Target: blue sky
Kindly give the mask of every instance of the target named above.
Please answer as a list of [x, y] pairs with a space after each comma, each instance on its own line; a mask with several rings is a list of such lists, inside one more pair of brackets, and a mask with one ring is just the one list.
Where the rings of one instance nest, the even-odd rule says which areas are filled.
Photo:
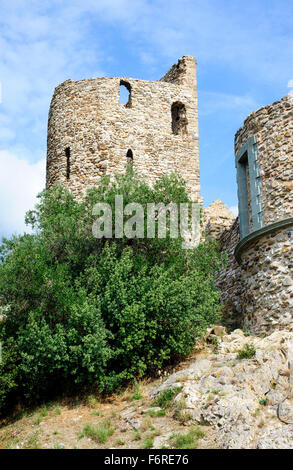
[[99, 76], [126, 76], [150, 80], [159, 79], [178, 58], [187, 54], [196, 56], [198, 64], [199, 124], [200, 138], [201, 187], [205, 206], [219, 198], [230, 207], [237, 206], [233, 145], [234, 134], [250, 112], [279, 99], [290, 92], [289, 81], [293, 79], [293, 0], [161, 0], [42, 0], [1, 0], [0, 33], [0, 79], [2, 94], [0, 106], [0, 235], [24, 231], [24, 212], [33, 207], [36, 194], [44, 187], [45, 175], [46, 133], [48, 110], [54, 86], [69, 78], [74, 80]]

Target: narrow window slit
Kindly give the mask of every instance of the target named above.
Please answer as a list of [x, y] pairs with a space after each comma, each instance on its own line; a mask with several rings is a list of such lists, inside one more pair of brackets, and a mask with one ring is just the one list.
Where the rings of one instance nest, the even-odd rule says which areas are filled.
[[128, 149], [127, 153], [126, 154], [126, 158], [127, 162], [126, 171], [127, 174], [132, 174], [133, 170], [133, 153], [131, 149]]
[[66, 176], [67, 180], [70, 179], [70, 149], [68, 146], [65, 150], [66, 160]]

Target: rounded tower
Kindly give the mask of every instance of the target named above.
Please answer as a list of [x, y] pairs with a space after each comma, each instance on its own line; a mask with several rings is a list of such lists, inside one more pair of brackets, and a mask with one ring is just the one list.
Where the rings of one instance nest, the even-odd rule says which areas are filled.
[[[200, 199], [198, 129], [196, 74], [196, 62], [194, 57], [184, 55], [167, 73], [160, 81], [147, 81], [122, 77], [112, 78], [108, 77], [77, 81], [67, 80], [55, 89], [50, 108], [48, 127], [47, 164], [47, 189], [57, 181], [69, 189], [77, 197], [90, 187], [95, 185], [104, 174], [125, 173], [127, 164], [130, 160], [138, 173], [151, 183], [164, 174], [174, 172], [180, 173], [187, 183], [187, 187], [193, 199]], [[121, 86], [128, 94], [128, 100], [124, 105], [119, 102]]]
[[246, 120], [235, 136], [235, 159], [237, 174], [240, 232], [240, 241], [235, 248], [235, 256], [240, 265], [243, 291], [242, 306], [245, 327], [257, 334], [283, 328], [293, 323], [293, 258], [292, 253], [293, 233], [293, 98], [289, 94], [281, 100], [252, 113]]

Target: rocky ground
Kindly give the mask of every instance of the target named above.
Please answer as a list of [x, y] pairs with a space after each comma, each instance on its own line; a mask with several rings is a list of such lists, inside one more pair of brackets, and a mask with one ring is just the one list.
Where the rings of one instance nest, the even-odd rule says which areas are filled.
[[3, 422], [0, 431], [0, 447], [5, 448], [222, 448], [226, 449], [243, 448], [251, 449], [282, 448], [293, 448], [293, 399], [291, 391], [290, 357], [293, 365], [293, 332], [280, 330], [265, 338], [253, 337], [238, 329], [228, 335], [221, 326], [209, 330], [205, 341], [190, 358], [175, 371], [166, 375], [155, 381], [142, 382], [133, 388], [102, 402], [92, 395], [83, 399], [71, 400], [45, 405], [38, 409], [24, 413], [13, 420]]

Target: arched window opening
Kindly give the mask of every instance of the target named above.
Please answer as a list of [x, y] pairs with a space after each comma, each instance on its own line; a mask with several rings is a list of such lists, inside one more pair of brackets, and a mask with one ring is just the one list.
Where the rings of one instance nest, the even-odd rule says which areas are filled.
[[124, 105], [126, 107], [131, 107], [131, 87], [129, 83], [123, 80], [121, 80], [120, 83], [120, 96], [119, 103], [120, 105]]
[[172, 130], [173, 134], [178, 135], [186, 135], [187, 133], [187, 124], [188, 122], [186, 116], [186, 110], [185, 105], [179, 102], [177, 102], [172, 105], [171, 109], [172, 121]]
[[70, 179], [70, 149], [68, 146], [65, 150], [66, 162], [66, 178], [67, 180]]

